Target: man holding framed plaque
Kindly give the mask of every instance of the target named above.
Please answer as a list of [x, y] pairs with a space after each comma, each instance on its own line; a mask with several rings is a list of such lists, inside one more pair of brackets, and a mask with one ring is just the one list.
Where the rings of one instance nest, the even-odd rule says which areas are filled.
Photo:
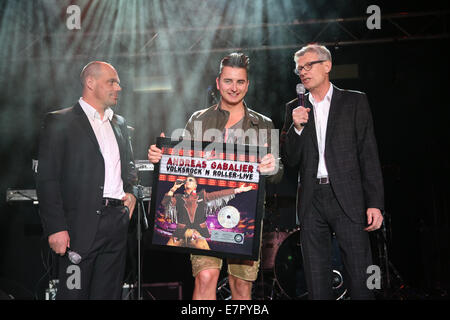
[[[192, 140], [221, 142], [244, 145], [263, 146], [278, 153], [278, 134], [274, 140], [270, 138], [275, 131], [272, 121], [268, 118], [248, 108], [244, 101], [249, 85], [248, 73], [249, 67], [249, 58], [242, 53], [231, 53], [222, 59], [218, 76], [216, 80], [216, 85], [221, 95], [219, 103], [206, 109], [195, 112], [190, 118], [184, 130], [184, 136]], [[192, 254], [191, 258], [193, 274], [195, 278], [195, 284], [193, 299], [204, 299], [211, 300], [216, 299], [216, 288], [223, 260], [217, 257]], [[238, 300], [251, 299], [252, 284], [258, 277], [259, 261], [232, 259], [228, 259], [228, 266], [229, 282], [232, 294], [232, 299]], [[266, 179], [270, 182], [278, 182], [283, 174], [279, 167], [279, 160], [270, 152], [261, 158], [258, 168], [259, 173], [270, 176]], [[148, 151], [148, 158], [153, 163], [157, 163], [163, 158], [163, 151], [153, 144]]]

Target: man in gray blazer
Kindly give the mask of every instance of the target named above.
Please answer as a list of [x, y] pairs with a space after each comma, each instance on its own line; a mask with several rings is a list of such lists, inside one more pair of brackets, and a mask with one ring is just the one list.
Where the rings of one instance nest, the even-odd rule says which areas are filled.
[[298, 98], [286, 104], [285, 122], [281, 135], [281, 150], [283, 162], [290, 167], [299, 166], [299, 206], [298, 211], [303, 259], [309, 295], [310, 299], [332, 299], [331, 242], [332, 233], [335, 233], [346, 272], [348, 276], [347, 285], [352, 299], [373, 299], [373, 294], [367, 287], [367, 269], [372, 263], [372, 259], [368, 232], [379, 229], [383, 220], [384, 195], [382, 175], [375, 138], [371, 113], [366, 95], [361, 92], [340, 89], [329, 82], [329, 74], [332, 66], [331, 55], [326, 47], [314, 44], [304, 47], [295, 54], [296, 70], [304, 86], [309, 92], [304, 99], [304, 105], [299, 106]]

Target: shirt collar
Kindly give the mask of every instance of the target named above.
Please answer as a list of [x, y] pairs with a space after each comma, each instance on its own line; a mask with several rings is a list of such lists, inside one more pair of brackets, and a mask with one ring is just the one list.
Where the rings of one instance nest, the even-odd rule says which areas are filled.
[[[91, 121], [97, 119], [101, 121], [100, 115], [96, 109], [88, 103], [84, 101], [82, 97], [80, 97], [79, 102], [80, 105], [87, 116]], [[113, 110], [109, 107], [105, 110], [104, 115], [104, 117], [103, 122], [108, 120], [111, 121], [114, 114]]]
[[[249, 112], [249, 109], [245, 101], [243, 101], [244, 109], [244, 119], [246, 118], [250, 120], [254, 125], [258, 125], [259, 121], [258, 117], [254, 115], [255, 114]], [[222, 109], [221, 104], [221, 99], [218, 104], [216, 106], [214, 110], [219, 110], [221, 111], [229, 114], [230, 113], [226, 110]]]
[[[325, 101], [330, 104], [333, 93], [333, 85], [330, 81], [330, 86], [327, 92], [327, 93], [322, 101], [322, 102], [326, 102]], [[309, 94], [309, 101], [314, 105], [316, 103], [312, 95], [313, 94]]]
[[[219, 110], [228, 112], [228, 111], [223, 109], [222, 106], [222, 100], [219, 100], [219, 101], [216, 106], [215, 109], [216, 110], [218, 110], [219, 108]], [[248, 108], [246, 103], [244, 100], [243, 103], [244, 109], [247, 109]]]

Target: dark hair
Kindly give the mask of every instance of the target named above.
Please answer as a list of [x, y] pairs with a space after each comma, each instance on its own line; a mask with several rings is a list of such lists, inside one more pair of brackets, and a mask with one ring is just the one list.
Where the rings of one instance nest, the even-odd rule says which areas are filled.
[[195, 176], [191, 173], [190, 172], [186, 178], [194, 178], [197, 183], [197, 177]]
[[223, 67], [227, 66], [231, 67], [240, 68], [245, 68], [248, 74], [250, 65], [250, 60], [248, 56], [247, 56], [243, 53], [239, 53], [235, 52], [230, 54], [226, 56], [221, 60], [219, 72], [219, 78], [221, 74]]

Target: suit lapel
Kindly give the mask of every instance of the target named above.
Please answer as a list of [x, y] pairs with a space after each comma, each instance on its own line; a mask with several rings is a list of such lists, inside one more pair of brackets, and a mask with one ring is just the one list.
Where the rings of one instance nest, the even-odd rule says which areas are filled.
[[309, 116], [309, 120], [308, 123], [305, 128], [309, 126], [309, 135], [312, 140], [314, 146], [317, 152], [318, 150], [318, 146], [316, 129], [315, 122], [314, 112], [314, 108], [310, 101], [309, 100], [309, 93], [306, 97], [305, 95], [304, 103], [306, 108], [310, 108]]
[[[78, 102], [74, 107], [74, 111], [76, 115], [77, 115], [79, 119], [78, 123], [83, 129], [86, 133], [89, 138], [96, 147], [101, 155], [101, 150], [94, 132], [88, 118], [79, 104]], [[124, 150], [124, 143], [125, 143], [121, 128], [117, 122], [117, 118], [115, 114], [110, 122], [115, 136], [118, 144], [120, 154], [122, 155]]]
[[333, 87], [333, 93], [331, 101], [329, 113], [327, 122], [326, 137], [325, 144], [325, 148], [326, 150], [330, 142], [331, 137], [333, 137], [333, 132], [336, 125], [336, 122], [337, 116], [341, 110], [340, 105], [341, 93], [340, 89], [334, 86]]
[[115, 114], [110, 122], [113, 129], [114, 134], [116, 138], [117, 143], [119, 148], [119, 152], [122, 158], [125, 146], [125, 140], [121, 129], [117, 121], [117, 116], [116, 118]]
[[96, 147], [96, 151], [97, 149], [101, 156], [101, 152], [100, 147], [97, 140], [97, 139], [87, 116], [84, 112], [78, 102], [74, 107], [74, 111], [76, 115], [77, 115], [79, 119], [78, 123], [83, 129], [91, 141]]

